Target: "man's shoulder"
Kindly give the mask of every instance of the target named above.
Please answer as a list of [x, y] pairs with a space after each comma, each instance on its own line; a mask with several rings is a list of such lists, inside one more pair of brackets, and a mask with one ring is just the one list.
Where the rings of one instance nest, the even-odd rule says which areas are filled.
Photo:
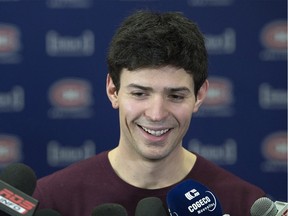
[[261, 188], [229, 171], [200, 156], [197, 156], [196, 166], [194, 166], [195, 170], [192, 171], [190, 177], [195, 179], [202, 183], [214, 193], [219, 199], [224, 212], [233, 215], [239, 215], [240, 211], [244, 215], [248, 215], [251, 207], [255, 200], [266, 195], [266, 194]]
[[83, 179], [83, 177], [91, 175], [91, 173], [97, 174], [102, 168], [102, 166], [105, 160], [106, 152], [102, 152], [91, 157], [74, 163], [66, 167], [48, 175], [41, 178], [38, 181], [39, 184], [42, 184], [46, 182], [57, 181], [66, 182], [66, 184], [71, 181], [75, 182], [80, 177]]
[[235, 174], [212, 162], [198, 155], [197, 157], [197, 161], [194, 172], [193, 174], [198, 177], [206, 181], [207, 179], [207, 184], [211, 184], [216, 186], [224, 190], [239, 190], [239, 192], [252, 191], [260, 193], [264, 192], [257, 186], [240, 177]]

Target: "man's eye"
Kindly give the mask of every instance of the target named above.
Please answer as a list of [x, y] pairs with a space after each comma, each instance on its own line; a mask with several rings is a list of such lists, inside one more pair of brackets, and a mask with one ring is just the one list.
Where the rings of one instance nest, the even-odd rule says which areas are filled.
[[132, 92], [131, 95], [135, 97], [143, 97], [147, 95], [143, 92]]
[[170, 95], [169, 98], [174, 101], [180, 101], [184, 99], [184, 96], [180, 95], [178, 95], [172, 94], [174, 95]]

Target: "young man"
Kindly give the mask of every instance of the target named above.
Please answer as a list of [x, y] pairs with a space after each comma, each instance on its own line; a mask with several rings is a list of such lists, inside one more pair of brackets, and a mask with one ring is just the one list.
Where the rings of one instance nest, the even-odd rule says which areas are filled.
[[119, 109], [120, 129], [120, 137], [118, 146], [110, 151], [103, 152], [89, 159], [77, 163], [51, 175], [39, 180], [34, 195], [40, 202], [40, 208], [51, 208], [58, 211], [64, 216], [90, 216], [94, 207], [106, 203], [116, 203], [125, 207], [129, 216], [134, 216], [137, 203], [145, 197], [160, 197], [166, 209], [166, 195], [168, 191], [184, 180], [193, 179], [203, 184], [213, 191], [220, 201], [224, 213], [233, 216], [248, 216], [251, 207], [255, 200], [265, 195], [261, 189], [244, 181], [230, 173], [213, 164], [197, 154], [187, 151], [182, 145], [182, 140], [188, 129], [193, 113], [197, 112], [206, 96], [209, 85], [207, 78], [207, 55], [203, 36], [196, 25], [181, 14], [176, 12], [164, 13], [157, 13], [146, 11], [138, 11], [126, 19], [113, 37], [108, 55], [109, 72], [106, 83], [106, 89], [113, 108]]

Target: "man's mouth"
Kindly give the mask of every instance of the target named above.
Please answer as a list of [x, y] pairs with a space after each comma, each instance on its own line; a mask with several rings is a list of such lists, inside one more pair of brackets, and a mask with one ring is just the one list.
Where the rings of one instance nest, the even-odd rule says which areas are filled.
[[142, 126], [140, 126], [144, 131], [154, 136], [161, 136], [169, 131], [170, 129], [155, 130], [149, 129]]

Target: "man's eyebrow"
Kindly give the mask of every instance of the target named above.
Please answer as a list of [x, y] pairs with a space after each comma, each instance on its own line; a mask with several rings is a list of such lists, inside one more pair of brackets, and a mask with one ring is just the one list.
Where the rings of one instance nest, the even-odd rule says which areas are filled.
[[174, 87], [170, 88], [166, 88], [165, 90], [171, 92], [185, 92], [190, 93], [191, 92], [189, 88], [185, 87], [178, 87], [172, 88]]
[[130, 84], [126, 87], [129, 88], [133, 88], [137, 89], [135, 88], [147, 91], [152, 91], [152, 88], [150, 87], [148, 87], [140, 85], [133, 83]]
[[[165, 91], [170, 93], [181, 92], [186, 93], [184, 92], [188, 93], [191, 93], [191, 90], [189, 88], [185, 87], [168, 87], [164, 89]], [[127, 88], [131, 88], [140, 89], [146, 91], [153, 91], [153, 88], [145, 86], [140, 85], [133, 83], [132, 83], [128, 85]]]

